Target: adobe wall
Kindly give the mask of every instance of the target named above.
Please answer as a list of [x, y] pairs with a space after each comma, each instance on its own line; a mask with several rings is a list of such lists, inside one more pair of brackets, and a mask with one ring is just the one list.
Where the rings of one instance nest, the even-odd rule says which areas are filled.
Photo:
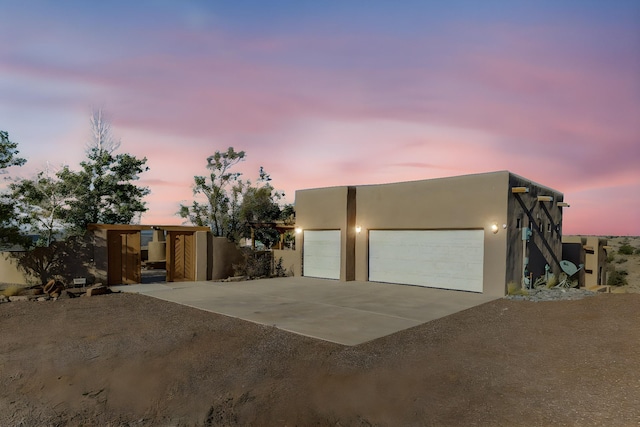
[[[352, 228], [358, 225], [363, 229], [356, 237], [356, 280], [368, 280], [368, 231], [384, 229], [435, 230], [455, 230], [476, 229], [485, 230], [484, 249], [484, 294], [503, 296], [505, 292], [504, 272], [506, 267], [506, 233], [502, 226], [507, 220], [507, 203], [508, 181], [509, 173], [505, 171], [492, 173], [418, 181], [356, 187], [356, 219]], [[498, 232], [494, 234], [491, 228], [492, 224], [499, 224]]]
[[[355, 230], [353, 226], [348, 226], [355, 221], [355, 194], [354, 187], [348, 187], [344, 186], [296, 191], [295, 207], [296, 211], [296, 226], [304, 230], [341, 230], [341, 255], [340, 280], [354, 280], [355, 276], [354, 264], [355, 248]], [[303, 233], [298, 233], [296, 237], [296, 246], [301, 254], [304, 246]]]
[[592, 244], [595, 252], [594, 269], [591, 277], [592, 281], [584, 284], [587, 286], [607, 285], [607, 252], [605, 248], [608, 244], [608, 240], [594, 236], [590, 236], [588, 239], [587, 244]]
[[210, 280], [219, 280], [233, 277], [235, 273], [233, 266], [235, 264], [241, 264], [244, 260], [243, 254], [238, 248], [235, 243], [231, 242], [225, 237], [215, 237], [208, 233], [210, 237], [211, 249], [211, 256], [210, 254], [211, 265]]
[[20, 256], [23, 252], [0, 252], [0, 281], [3, 283], [21, 285], [29, 285], [36, 284], [40, 281], [38, 278], [26, 273], [19, 268], [16, 257]]
[[301, 250], [293, 250], [287, 249], [285, 250], [273, 250], [273, 259], [274, 265], [278, 263], [279, 259], [282, 259], [282, 267], [288, 275], [290, 273], [295, 276], [301, 276]]

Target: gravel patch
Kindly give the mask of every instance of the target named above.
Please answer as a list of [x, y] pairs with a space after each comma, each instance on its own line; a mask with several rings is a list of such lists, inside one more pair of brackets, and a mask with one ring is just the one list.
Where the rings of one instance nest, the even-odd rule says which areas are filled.
[[504, 298], [512, 300], [540, 302], [547, 301], [556, 301], [579, 300], [588, 297], [597, 295], [597, 293], [585, 289], [567, 288], [569, 289], [561, 288], [553, 288], [549, 289], [545, 288], [533, 289], [526, 290], [527, 295], [508, 295]]

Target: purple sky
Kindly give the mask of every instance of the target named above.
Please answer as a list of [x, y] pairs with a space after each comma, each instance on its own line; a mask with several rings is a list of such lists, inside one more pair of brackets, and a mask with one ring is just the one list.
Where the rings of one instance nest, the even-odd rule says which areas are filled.
[[274, 187], [284, 190], [290, 203], [296, 189], [338, 185], [370, 184], [431, 178], [506, 169], [563, 192], [571, 207], [564, 212], [564, 234], [640, 235], [640, 1], [402, 1], [134, 1], [112, 2], [0, 0], [0, 129], [8, 131], [29, 163], [16, 173], [27, 177], [48, 165], [79, 164], [89, 137], [89, 115], [92, 107], [103, 107], [122, 141], [121, 151], [147, 157], [150, 169], [140, 181], [152, 189], [143, 223], [179, 223], [178, 204], [191, 202], [193, 174], [205, 174], [206, 157], [230, 146], [246, 151], [249, 159], [240, 166], [245, 178], [256, 179], [261, 165], [272, 175]]

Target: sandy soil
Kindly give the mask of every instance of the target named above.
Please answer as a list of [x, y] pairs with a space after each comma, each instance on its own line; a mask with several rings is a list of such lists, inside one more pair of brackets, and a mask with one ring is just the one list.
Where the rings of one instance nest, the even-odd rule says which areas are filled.
[[613, 290], [619, 292], [640, 293], [640, 253], [635, 253], [632, 255], [623, 255], [618, 252], [619, 248], [625, 243], [637, 249], [640, 249], [640, 237], [636, 236], [632, 236], [630, 237], [610, 237], [608, 240], [608, 245], [613, 249], [609, 253], [613, 254], [614, 258], [612, 265], [618, 270], [622, 270], [627, 271], [628, 274], [627, 279], [630, 285]]
[[640, 418], [640, 294], [603, 294], [578, 301], [536, 303], [502, 299], [355, 347], [345, 347], [230, 318], [137, 295], [115, 294], [46, 302], [19, 302], [0, 304], [0, 426], [86, 425], [113, 426], [400, 426], [550, 426], [637, 426]]

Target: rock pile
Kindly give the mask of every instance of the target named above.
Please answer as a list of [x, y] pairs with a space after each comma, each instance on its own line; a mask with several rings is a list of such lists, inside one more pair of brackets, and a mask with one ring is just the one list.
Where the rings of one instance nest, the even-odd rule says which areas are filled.
[[87, 296], [87, 297], [112, 293], [111, 289], [106, 285], [99, 283], [90, 287], [84, 292], [79, 293], [75, 290], [65, 288], [64, 284], [58, 281], [52, 280], [43, 285], [39, 285], [26, 289], [22, 289], [15, 295], [6, 296], [0, 293], [0, 303], [10, 302], [31, 301], [46, 301], [70, 298], [74, 298], [80, 296]]

